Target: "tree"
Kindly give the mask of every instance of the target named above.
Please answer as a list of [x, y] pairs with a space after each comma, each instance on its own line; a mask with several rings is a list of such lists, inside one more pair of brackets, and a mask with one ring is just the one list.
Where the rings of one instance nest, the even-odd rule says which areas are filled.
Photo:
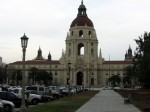
[[47, 71], [38, 69], [34, 67], [29, 70], [29, 74], [28, 78], [31, 79], [32, 79], [32, 84], [35, 84], [37, 82], [40, 84], [45, 84], [46, 85], [50, 84], [53, 79], [51, 71], [49, 74]]
[[37, 81], [41, 84], [45, 84], [46, 85], [50, 84], [50, 83], [52, 80], [53, 79], [51, 73], [49, 73], [44, 70], [39, 70], [38, 73], [39, 74], [35, 77]]
[[12, 84], [15, 85], [16, 76], [16, 72], [13, 72], [11, 76]]
[[2, 67], [0, 67], [0, 83], [3, 83], [4, 72], [4, 68]]
[[28, 78], [32, 80], [32, 84], [35, 84], [36, 81], [35, 76], [36, 78], [39, 71], [39, 69], [34, 67], [32, 67], [31, 69], [30, 67]]
[[16, 75], [17, 85], [21, 83], [18, 82], [22, 80], [22, 70], [20, 69], [19, 68], [16, 72], [17, 77]]
[[135, 78], [135, 67], [133, 66], [127, 66], [124, 70], [124, 74], [123, 83], [129, 85], [127, 86], [131, 86], [131, 80]]
[[9, 66], [2, 64], [2, 66], [0, 66], [0, 82], [2, 83], [6, 83], [7, 73], [7, 67]]
[[150, 33], [145, 32], [143, 36], [139, 37], [139, 39], [135, 39], [135, 41], [138, 46], [136, 47], [135, 54], [135, 59], [134, 63], [135, 67], [135, 72], [138, 77], [140, 82], [147, 86], [148, 84], [150, 88]]
[[120, 85], [121, 79], [119, 75], [114, 75], [112, 76], [108, 79], [109, 81], [110, 83], [111, 81], [112, 86], [117, 86], [119, 83]]
[[15, 71], [14, 67], [7, 65], [5, 66], [6, 74], [6, 84], [10, 84], [10, 80], [13, 74], [16, 70]]
[[123, 70], [125, 71], [125, 75], [129, 77], [131, 80], [134, 76], [134, 66], [128, 66]]

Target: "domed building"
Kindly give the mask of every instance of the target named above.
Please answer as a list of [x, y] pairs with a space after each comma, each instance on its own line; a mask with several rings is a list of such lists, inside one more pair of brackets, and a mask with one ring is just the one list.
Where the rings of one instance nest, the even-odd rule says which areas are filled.
[[[118, 75], [122, 78], [123, 78], [124, 72], [124, 68], [130, 65], [132, 65], [132, 60], [126, 60], [125, 56], [125, 60], [117, 61], [113, 61], [109, 60], [107, 61], [103, 58], [101, 53], [101, 49], [98, 49], [98, 44], [99, 44], [93, 22], [92, 21], [88, 16], [86, 10], [87, 10], [82, 0], [81, 4], [78, 9], [78, 13], [76, 18], [72, 21], [65, 41], [66, 43], [66, 50], [62, 51], [62, 55], [60, 59], [58, 60], [52, 60], [52, 56], [49, 52], [48, 57], [49, 58], [45, 59], [42, 56], [42, 50], [39, 48], [37, 57], [35, 59], [26, 61], [26, 73], [25, 71], [26, 77], [26, 83], [29, 84], [30, 82], [27, 77], [28, 77], [30, 68], [35, 67], [52, 73], [53, 77], [53, 84], [62, 85], [69, 85], [73, 86], [80, 85], [84, 85], [85, 87], [89, 87], [91, 86], [96, 87], [100, 87], [108, 85], [108, 78], [112, 76], [113, 75]], [[12, 65], [15, 69], [19, 69], [22, 68], [22, 64], [21, 60], [16, 62], [10, 64], [11, 67]], [[129, 54], [132, 55], [132, 51], [130, 47], [129, 52]], [[128, 55], [128, 59], [130, 58]]]

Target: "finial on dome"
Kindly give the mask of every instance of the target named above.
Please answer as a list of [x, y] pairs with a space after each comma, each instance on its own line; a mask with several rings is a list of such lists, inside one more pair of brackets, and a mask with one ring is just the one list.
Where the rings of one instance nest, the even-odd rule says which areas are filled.
[[129, 45], [129, 49], [131, 49], [130, 44]]
[[81, 4], [83, 4], [83, 0], [81, 2]]

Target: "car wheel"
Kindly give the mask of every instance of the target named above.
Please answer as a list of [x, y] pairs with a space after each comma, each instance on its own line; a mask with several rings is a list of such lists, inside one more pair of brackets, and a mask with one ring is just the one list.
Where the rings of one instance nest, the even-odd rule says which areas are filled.
[[4, 105], [4, 112], [11, 112], [11, 106], [9, 105]]
[[38, 104], [38, 100], [37, 99], [33, 99], [32, 102], [33, 105], [37, 105]]

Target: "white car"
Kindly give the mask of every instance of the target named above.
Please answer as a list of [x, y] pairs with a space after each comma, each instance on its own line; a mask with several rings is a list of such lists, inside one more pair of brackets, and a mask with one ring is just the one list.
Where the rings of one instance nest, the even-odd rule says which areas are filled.
[[14, 90], [15, 89], [18, 87], [14, 86], [10, 86], [8, 89], [9, 92], [13, 92]]
[[112, 90], [114, 88], [110, 86], [106, 86], [101, 88], [104, 90]]
[[[28, 95], [26, 97], [28, 98], [29, 104], [37, 105], [39, 102], [40, 100], [41, 102], [41, 95], [34, 94], [28, 93]], [[14, 91], [14, 93], [17, 97], [22, 98], [22, 88], [16, 88]]]
[[71, 94], [76, 94], [77, 93], [76, 88], [72, 87], [70, 91]]
[[15, 108], [15, 106], [11, 101], [3, 100], [0, 99], [0, 103], [4, 106], [3, 107], [4, 112], [13, 112]]
[[114, 87], [114, 90], [121, 90], [123, 88], [119, 87]]

